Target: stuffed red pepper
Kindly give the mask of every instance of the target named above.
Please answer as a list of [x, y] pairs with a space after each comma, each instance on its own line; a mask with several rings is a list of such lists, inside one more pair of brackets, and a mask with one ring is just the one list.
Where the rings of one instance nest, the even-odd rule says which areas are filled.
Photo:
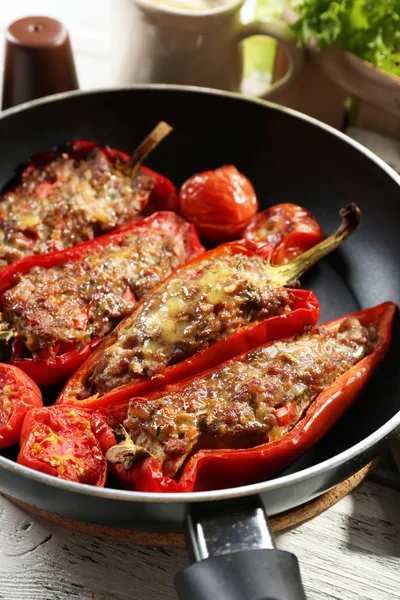
[[0, 268], [29, 255], [46, 253], [70, 247], [123, 226], [136, 218], [146, 205], [153, 190], [156, 195], [156, 204], [160, 205], [160, 196], [166, 193], [166, 200], [172, 192], [167, 180], [149, 170], [139, 171], [140, 164], [152, 149], [171, 129], [162, 123], [145, 139], [129, 161], [126, 154], [89, 142], [76, 142], [65, 146], [64, 151], [43, 154], [33, 159], [22, 175], [20, 183], [0, 198]]
[[[200, 375], [156, 391], [146, 397], [132, 399], [125, 425], [127, 432], [121, 426], [117, 430], [119, 444], [108, 450], [107, 458], [114, 463], [121, 463], [116, 469], [124, 483], [140, 491], [171, 492], [185, 492], [245, 485], [266, 479], [293, 461], [319, 440], [347, 409], [366, 385], [371, 375], [383, 358], [390, 344], [392, 324], [396, 308], [395, 303], [387, 302], [376, 307], [343, 317], [293, 337], [264, 345]], [[107, 446], [110, 442], [109, 435], [102, 440]]]
[[115, 327], [118, 322], [131, 313], [139, 300], [149, 292], [177, 267], [191, 258], [203, 252], [194, 227], [173, 212], [159, 212], [145, 220], [135, 223], [120, 231], [105, 235], [70, 249], [44, 255], [27, 257], [7, 267], [0, 272], [0, 307], [2, 319], [0, 330], [0, 336], [11, 342], [11, 362], [26, 371], [39, 385], [48, 386], [63, 382], [89, 355], [98, 342]]
[[133, 395], [145, 393], [158, 387], [203, 371], [267, 341], [302, 331], [304, 326], [316, 324], [319, 316], [318, 302], [312, 292], [284, 287], [297, 281], [298, 277], [320, 258], [339, 245], [358, 224], [359, 208], [354, 205], [343, 211], [343, 222], [337, 232], [287, 265], [274, 266], [241, 243], [228, 243], [208, 252], [177, 269], [171, 276], [140, 302], [134, 312], [111, 333], [72, 377], [59, 397], [58, 402], [78, 402], [81, 406], [104, 407], [128, 400]]

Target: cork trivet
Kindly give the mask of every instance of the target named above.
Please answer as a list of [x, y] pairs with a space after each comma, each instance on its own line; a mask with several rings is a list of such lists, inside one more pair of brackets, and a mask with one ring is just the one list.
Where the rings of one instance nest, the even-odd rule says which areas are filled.
[[[69, 529], [90, 535], [138, 545], [158, 547], [184, 547], [184, 537], [182, 533], [146, 532], [141, 532], [125, 529], [121, 529], [78, 521], [63, 517], [29, 505], [7, 496], [14, 503], [37, 516]], [[332, 506], [344, 497], [360, 484], [374, 465], [375, 460], [349, 478], [317, 498], [298, 507], [269, 518], [273, 532], [276, 532], [296, 526], [318, 515]]]

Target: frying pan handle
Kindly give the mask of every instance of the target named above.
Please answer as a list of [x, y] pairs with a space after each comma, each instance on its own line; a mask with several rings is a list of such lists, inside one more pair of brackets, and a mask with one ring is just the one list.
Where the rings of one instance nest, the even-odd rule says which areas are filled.
[[175, 578], [175, 586], [180, 600], [306, 600], [297, 559], [293, 554], [275, 549], [275, 542], [263, 504], [258, 497], [250, 496], [232, 500], [191, 504], [187, 518], [187, 531], [186, 540], [188, 552], [193, 564], [177, 574]]
[[180, 600], [306, 600], [301, 580], [297, 558], [289, 552], [271, 549], [260, 549], [243, 551], [212, 557], [190, 566], [178, 573], [175, 579], [175, 586]]

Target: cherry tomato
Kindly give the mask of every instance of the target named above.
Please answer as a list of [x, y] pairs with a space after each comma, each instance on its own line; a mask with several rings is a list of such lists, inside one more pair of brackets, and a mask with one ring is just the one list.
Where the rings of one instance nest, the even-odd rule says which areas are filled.
[[23, 371], [16, 367], [11, 365], [0, 363], [0, 449], [11, 446], [19, 441], [20, 434], [24, 418], [28, 410], [35, 406], [39, 407], [43, 405], [41, 392], [35, 383]]
[[101, 487], [105, 485], [107, 473], [107, 463], [100, 446], [99, 440], [102, 436], [105, 423], [101, 416], [80, 408], [64, 405], [32, 409], [26, 414], [21, 431], [21, 448], [18, 458], [18, 463], [31, 468], [63, 479]]
[[273, 264], [280, 264], [287, 263], [318, 243], [323, 239], [323, 233], [321, 227], [309, 211], [297, 205], [289, 203], [283, 203], [271, 207], [255, 215], [242, 233], [243, 237], [263, 244], [268, 243], [273, 247], [272, 260]]
[[181, 215], [195, 225], [199, 235], [203, 240], [213, 242], [222, 242], [237, 238], [243, 229], [258, 209], [258, 201], [253, 187], [249, 180], [233, 166], [229, 165], [212, 171], [206, 171], [190, 177], [182, 186], [179, 197]]

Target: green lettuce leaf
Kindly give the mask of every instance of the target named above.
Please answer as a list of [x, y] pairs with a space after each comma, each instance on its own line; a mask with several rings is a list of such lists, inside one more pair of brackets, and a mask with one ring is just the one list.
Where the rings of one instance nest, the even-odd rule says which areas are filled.
[[385, 71], [400, 77], [400, 0], [292, 0], [292, 6], [299, 15], [299, 19], [292, 26], [302, 44], [307, 45], [311, 39], [315, 39], [321, 49], [336, 44]]

